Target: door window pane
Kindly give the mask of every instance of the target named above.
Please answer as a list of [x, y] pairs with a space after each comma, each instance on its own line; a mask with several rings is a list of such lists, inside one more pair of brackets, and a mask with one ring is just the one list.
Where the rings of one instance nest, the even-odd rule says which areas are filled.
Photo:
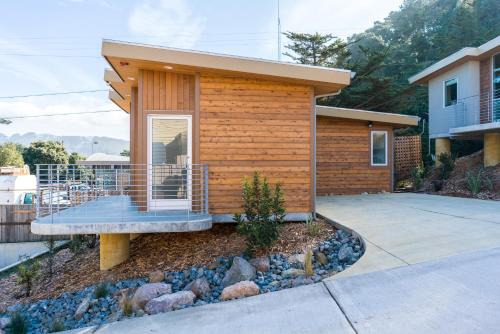
[[186, 166], [188, 157], [187, 155], [188, 149], [188, 119], [169, 119], [153, 118], [151, 131], [152, 145], [151, 159], [152, 163], [152, 173], [153, 199], [187, 199], [187, 170]]
[[457, 103], [457, 81], [456, 79], [452, 79], [445, 82], [445, 107], [449, 106], [454, 105]]
[[373, 131], [371, 138], [372, 142], [371, 144], [372, 150], [371, 154], [372, 158], [371, 165], [387, 165], [387, 131]]

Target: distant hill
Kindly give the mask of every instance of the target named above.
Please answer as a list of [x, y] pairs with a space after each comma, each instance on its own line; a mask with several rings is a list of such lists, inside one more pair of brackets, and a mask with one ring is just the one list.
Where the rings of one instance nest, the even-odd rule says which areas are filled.
[[49, 140], [62, 141], [68, 152], [77, 152], [86, 156], [92, 155], [92, 142], [95, 141], [99, 143], [94, 145], [94, 153], [99, 152], [117, 155], [125, 149], [129, 149], [129, 141], [115, 138], [105, 137], [67, 136], [59, 136], [48, 134], [41, 134], [30, 132], [23, 134], [14, 134], [10, 136], [0, 133], [0, 144], [7, 142], [12, 142], [20, 144], [27, 147], [31, 142], [39, 140]]

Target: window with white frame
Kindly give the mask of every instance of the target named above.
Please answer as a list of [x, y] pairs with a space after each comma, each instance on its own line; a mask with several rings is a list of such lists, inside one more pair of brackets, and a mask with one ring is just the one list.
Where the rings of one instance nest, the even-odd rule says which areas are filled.
[[452, 79], [444, 82], [444, 106], [446, 107], [457, 104], [457, 87], [458, 89], [457, 83], [457, 79]]
[[371, 166], [387, 166], [388, 156], [387, 158], [388, 135], [387, 131], [371, 131]]

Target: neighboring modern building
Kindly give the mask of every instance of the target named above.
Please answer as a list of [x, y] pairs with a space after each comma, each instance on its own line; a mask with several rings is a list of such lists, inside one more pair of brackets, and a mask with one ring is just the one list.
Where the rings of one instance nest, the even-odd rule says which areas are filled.
[[466, 47], [457, 52], [427, 68], [409, 79], [409, 83], [427, 84], [429, 92], [429, 129], [430, 137], [435, 139], [436, 155], [450, 152], [450, 139], [479, 139], [484, 140], [484, 166], [492, 166], [500, 163], [500, 35], [494, 39], [476, 48]]
[[317, 98], [337, 94], [350, 83], [352, 73], [347, 70], [327, 68], [105, 40], [102, 46], [102, 54], [112, 69], [106, 70], [103, 78], [111, 86], [110, 99], [130, 115], [130, 182], [117, 190], [98, 187], [84, 187], [81, 183], [97, 184], [94, 173], [83, 172], [77, 177], [62, 177], [69, 186], [65, 186], [59, 174], [67, 169], [51, 166], [40, 166], [41, 187], [53, 191], [70, 188], [88, 191], [87, 202], [56, 210], [55, 205], [39, 207], [38, 219], [31, 224], [33, 232], [43, 234], [100, 234], [101, 269], [106, 269], [121, 263], [128, 257], [129, 239], [139, 233], [198, 231], [211, 228], [212, 223], [232, 222], [233, 214], [241, 210], [242, 179], [257, 170], [272, 183], [281, 182], [285, 197], [288, 220], [304, 220], [315, 211], [315, 200], [317, 195], [391, 191], [393, 187], [393, 128], [418, 125], [417, 117], [338, 108], [316, 106]]

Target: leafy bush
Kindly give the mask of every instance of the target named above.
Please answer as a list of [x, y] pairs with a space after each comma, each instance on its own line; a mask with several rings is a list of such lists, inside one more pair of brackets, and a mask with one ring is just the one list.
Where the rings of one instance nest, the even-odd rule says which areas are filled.
[[39, 275], [40, 269], [40, 262], [37, 260], [30, 260], [28, 256], [20, 256], [20, 260], [25, 260], [17, 267], [18, 273], [17, 271], [18, 276], [17, 280], [18, 284], [24, 285], [25, 289], [25, 293], [27, 297], [31, 295], [31, 293], [34, 281]]
[[425, 169], [422, 163], [420, 165], [416, 167], [411, 170], [411, 177], [412, 183], [414, 190], [418, 190], [421, 186], [423, 182], [423, 179], [425, 175]]
[[492, 188], [492, 181], [485, 175], [484, 174], [484, 170], [480, 168], [475, 173], [471, 171], [467, 171], [466, 174], [466, 180], [468, 188], [471, 192], [473, 195], [477, 195], [482, 190], [484, 185], [485, 186], [491, 190]]
[[9, 325], [7, 327], [7, 333], [10, 334], [24, 334], [28, 333], [28, 323], [25, 317], [20, 313], [15, 313], [11, 318]]
[[63, 322], [59, 320], [56, 319], [52, 324], [49, 330], [49, 333], [61, 332], [65, 330], [65, 327]]
[[96, 287], [94, 291], [94, 294], [95, 298], [99, 299], [100, 298], [104, 298], [109, 295], [109, 290], [108, 283], [104, 282], [100, 282]]
[[320, 230], [319, 224], [316, 223], [312, 217], [313, 216], [309, 216], [306, 221], [306, 226], [307, 234], [311, 237], [315, 237], [319, 234]]
[[439, 170], [440, 168], [440, 175], [441, 179], [445, 180], [448, 179], [455, 166], [455, 160], [451, 154], [445, 153], [443, 153], [438, 156], [438, 159], [440, 163]]
[[312, 259], [313, 259], [313, 255], [311, 250], [309, 249], [305, 254], [304, 269], [306, 278], [314, 275], [314, 271]]
[[275, 241], [279, 238], [280, 226], [284, 221], [286, 213], [284, 206], [284, 199], [280, 184], [275, 185], [274, 190], [272, 190], [266, 177], [261, 179], [259, 172], [255, 172], [251, 181], [246, 177], [243, 183], [242, 197], [243, 201], [243, 214], [239, 213], [235, 214], [233, 219], [237, 224], [237, 231], [246, 238], [247, 248], [247, 252], [250, 253], [257, 249], [266, 249], [273, 245]]
[[69, 244], [69, 248], [70, 250], [73, 254], [77, 254], [81, 253], [84, 249], [85, 236], [83, 235], [73, 235], [71, 240]]

